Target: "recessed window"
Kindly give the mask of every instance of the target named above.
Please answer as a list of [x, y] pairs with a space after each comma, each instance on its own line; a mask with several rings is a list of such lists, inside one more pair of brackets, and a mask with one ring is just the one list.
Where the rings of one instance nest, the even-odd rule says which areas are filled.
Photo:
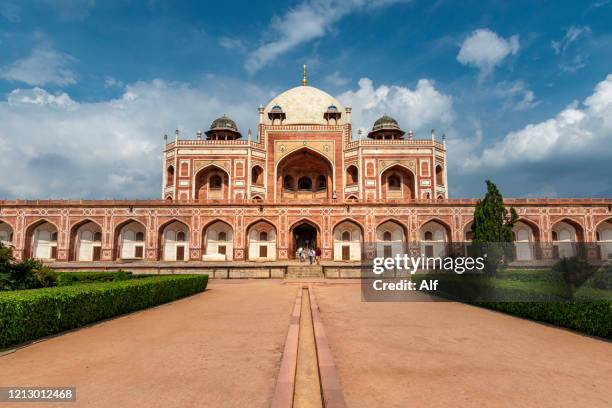
[[184, 242], [186, 240], [186, 236], [185, 232], [181, 231], [179, 231], [176, 236], [177, 241], [180, 242]]
[[388, 182], [389, 190], [400, 190], [401, 188], [401, 183], [400, 178], [396, 175], [392, 175], [388, 177]]
[[349, 241], [351, 240], [351, 236], [350, 231], [346, 231], [342, 232], [341, 240], [343, 241]]
[[218, 240], [221, 241], [227, 241], [227, 235], [225, 231], [220, 231], [218, 235]]
[[259, 234], [259, 240], [262, 241], [267, 241], [268, 239], [268, 233], [265, 231], [261, 231]]
[[215, 175], [211, 177], [209, 181], [210, 189], [219, 190], [222, 188], [222, 180], [220, 176], [219, 175]]
[[391, 232], [387, 231], [386, 230], [383, 234], [383, 241], [390, 241], [392, 240], [392, 236]]
[[303, 177], [299, 179], [298, 184], [298, 189], [301, 190], [312, 190], [312, 180], [308, 177]]
[[325, 176], [324, 175], [320, 175], [317, 179], [317, 185], [318, 189], [321, 189], [326, 188], [327, 182], [327, 180]]

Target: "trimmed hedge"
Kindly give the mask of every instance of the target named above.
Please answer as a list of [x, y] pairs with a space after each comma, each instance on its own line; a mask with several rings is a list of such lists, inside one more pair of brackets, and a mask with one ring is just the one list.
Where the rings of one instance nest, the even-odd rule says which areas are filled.
[[[514, 300], [505, 302], [487, 301], [478, 301], [478, 295], [482, 295], [482, 287], [475, 286], [475, 292], [471, 294], [469, 285], [461, 285], [460, 281], [466, 282], [470, 277], [464, 276], [434, 274], [416, 275], [412, 278], [418, 282], [423, 279], [438, 279], [441, 283], [438, 290], [435, 294], [442, 297], [491, 309], [530, 319], [568, 328], [595, 336], [612, 339], [612, 292], [587, 287], [583, 287], [574, 294], [574, 301], [564, 300], [562, 294], [556, 291], [556, 286], [550, 283], [556, 280], [550, 278], [550, 274], [544, 273], [540, 276], [542, 280], [535, 278], [532, 273], [525, 274], [526, 279], [521, 279], [516, 272], [509, 280], [490, 278], [482, 283], [491, 284], [485, 288], [490, 291], [484, 294], [490, 298]], [[504, 277], [502, 273], [497, 278]]]
[[0, 292], [0, 349], [16, 344], [75, 328], [104, 319], [139, 310], [185, 297], [206, 290], [208, 275], [167, 275], [113, 282], [85, 284], [71, 286], [4, 292]]
[[56, 274], [58, 286], [67, 286], [77, 284], [101, 282], [121, 281], [130, 279], [136, 277], [130, 272], [119, 270], [118, 271], [102, 272], [57, 272]]
[[603, 338], [612, 339], [612, 302], [608, 301], [596, 301], [592, 302], [493, 302], [477, 303], [476, 305], [547, 323], [576, 330], [591, 335], [598, 336]]

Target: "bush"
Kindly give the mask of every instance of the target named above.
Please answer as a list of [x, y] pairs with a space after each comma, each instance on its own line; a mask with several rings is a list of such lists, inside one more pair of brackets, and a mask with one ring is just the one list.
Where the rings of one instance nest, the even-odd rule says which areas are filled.
[[586, 282], [585, 286], [593, 287], [594, 288], [604, 290], [612, 290], [612, 266], [603, 267], [593, 274], [593, 276]]
[[206, 290], [208, 275], [168, 275], [103, 283], [96, 283], [70, 286], [17, 291], [0, 292], [0, 349], [16, 344], [78, 327], [104, 319], [161, 304], [194, 294]]
[[36, 288], [47, 287], [56, 285], [56, 277], [55, 273], [52, 269], [44, 265], [41, 260], [32, 259], [28, 259], [21, 262], [15, 262], [10, 249], [0, 244], [0, 291], [29, 289]]
[[48, 287], [57, 286], [57, 274], [51, 267], [40, 264], [40, 266], [34, 269], [34, 273], [41, 287]]
[[553, 266], [553, 271], [561, 274], [566, 284], [570, 285], [575, 288], [580, 286], [595, 272], [595, 268], [584, 260], [577, 257], [572, 257], [568, 258], [562, 258], [558, 263]]
[[84, 283], [107, 282], [128, 280], [134, 277], [131, 272], [120, 270], [116, 271], [108, 272], [58, 272], [57, 275], [58, 286], [65, 286]]

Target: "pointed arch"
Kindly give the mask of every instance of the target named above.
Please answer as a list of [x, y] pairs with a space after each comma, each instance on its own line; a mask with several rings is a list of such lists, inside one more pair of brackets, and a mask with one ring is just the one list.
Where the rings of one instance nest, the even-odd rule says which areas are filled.
[[345, 175], [346, 173], [346, 185], [349, 186], [353, 186], [358, 184], [359, 182], [359, 171], [358, 167], [354, 164], [351, 164], [346, 167]]
[[262, 166], [258, 164], [254, 164], [251, 169], [251, 184], [261, 186], [265, 185], [264, 184], [264, 170]]
[[0, 219], [0, 243], [6, 246], [10, 247], [14, 246], [14, 228], [12, 224], [3, 219]]
[[387, 218], [383, 218], [376, 226], [376, 230], [377, 229], [382, 226], [386, 223], [393, 223], [398, 225], [402, 230], [405, 242], [408, 238], [408, 228], [404, 223], [400, 222], [397, 218], [391, 217], [385, 217]]
[[276, 260], [276, 252], [278, 235], [276, 227], [272, 222], [264, 218], [260, 218], [248, 224], [247, 228], [245, 229], [246, 233], [245, 242], [247, 242], [248, 254], [248, 260]]
[[234, 229], [231, 223], [227, 220], [221, 218], [217, 218], [207, 223], [202, 230], [202, 237], [201, 241], [202, 257], [203, 260], [233, 260], [233, 254]]
[[376, 246], [377, 256], [388, 258], [406, 253], [406, 246], [408, 234], [408, 228], [398, 220], [393, 218], [386, 218], [377, 224], [376, 229]]
[[474, 218], [471, 218], [471, 219], [463, 224], [462, 229], [462, 239], [466, 241], [471, 241], [471, 238], [468, 239], [468, 232], [471, 232], [471, 225], [473, 224], [474, 220]]
[[230, 174], [227, 170], [215, 163], [209, 163], [201, 168], [194, 174], [193, 193], [194, 200], [224, 200], [229, 198], [230, 182]]
[[[145, 255], [145, 251], [148, 245], [147, 230], [145, 223], [137, 218], [130, 217], [116, 224], [113, 230], [113, 260], [126, 259], [144, 259]], [[135, 224], [128, 230], [124, 231], [124, 228], [133, 223]], [[143, 233], [142, 242], [137, 235], [138, 233]]]
[[452, 227], [445, 221], [437, 217], [430, 217], [420, 224], [419, 229], [424, 228], [422, 227], [429, 223], [433, 222], [437, 223], [444, 227], [446, 231], [448, 239], [451, 240], [452, 238]]
[[419, 240], [421, 244], [421, 253], [427, 257], [445, 257], [450, 251], [450, 246], [452, 242], [452, 229], [450, 225], [437, 217], [431, 217], [419, 225]]
[[[79, 261], [79, 244], [80, 240], [78, 235], [80, 228], [85, 226], [90, 223], [93, 224], [100, 234], [103, 230], [102, 226], [96, 221], [90, 218], [86, 218], [75, 222], [71, 225], [69, 232], [69, 261]], [[102, 243], [99, 244], [91, 245], [91, 259], [87, 260], [100, 260]], [[89, 249], [83, 249], [83, 252], [89, 252]], [[90, 241], [93, 242], [93, 234]]]
[[185, 261], [189, 259], [189, 252], [191, 237], [191, 230], [188, 223], [178, 218], [171, 218], [159, 226], [157, 234], [158, 246], [158, 259], [166, 261]]
[[515, 260], [520, 261], [529, 261], [541, 258], [540, 249], [540, 241], [541, 237], [540, 233], [540, 229], [536, 222], [524, 217], [520, 217], [513, 226], [512, 231], [514, 239]]
[[166, 187], [169, 187], [174, 185], [175, 173], [175, 169], [173, 164], [170, 164], [166, 169]]
[[364, 232], [365, 230], [359, 222], [350, 218], [345, 218], [335, 223], [332, 229], [333, 245], [334, 250], [333, 259], [339, 261], [361, 261], [364, 256], [363, 246], [364, 240]]
[[[38, 257], [41, 259], [57, 259], [57, 247], [59, 236], [59, 229], [55, 223], [46, 218], [42, 218], [30, 223], [25, 229], [26, 234], [25, 245], [25, 251], [24, 258], [29, 258]], [[50, 224], [49, 234], [47, 234], [39, 240], [35, 235], [38, 228], [46, 224]]]
[[[327, 156], [309, 146], [303, 146], [290, 152], [280, 159], [274, 168], [274, 196], [289, 200], [298, 200], [331, 199], [336, 181], [335, 176], [335, 165]], [[316, 188], [317, 182], [322, 175], [325, 179], [324, 187]], [[310, 179], [310, 188], [306, 191], [307, 182], [306, 178]], [[304, 189], [298, 191], [301, 184]], [[301, 179], [304, 183], [300, 184]], [[306, 161], [307, 165], [303, 165]]]
[[379, 172], [379, 182], [380, 196], [384, 199], [391, 199], [412, 200], [416, 199], [417, 186], [416, 181], [416, 175], [414, 171], [407, 166], [401, 163], [392, 163]]
[[584, 245], [584, 228], [581, 223], [571, 217], [561, 217], [551, 225], [551, 234], [550, 238], [553, 243], [553, 258], [559, 258], [570, 257], [574, 256], [583, 257], [587, 254]]
[[296, 252], [299, 246], [304, 245], [313, 245], [317, 248], [321, 248], [322, 244], [321, 240], [322, 236], [320, 224], [308, 218], [302, 218], [290, 224], [289, 231], [290, 240], [289, 247], [289, 252], [290, 256], [297, 253]]
[[607, 261], [612, 260], [612, 217], [602, 220], [595, 225], [596, 242], [598, 247], [599, 257], [602, 260]]

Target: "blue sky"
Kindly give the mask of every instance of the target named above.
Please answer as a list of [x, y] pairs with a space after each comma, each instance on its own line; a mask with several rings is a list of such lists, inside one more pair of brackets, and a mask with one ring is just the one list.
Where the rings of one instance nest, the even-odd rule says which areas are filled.
[[404, 130], [414, 130], [417, 137], [427, 137], [431, 128], [448, 135], [449, 181], [452, 197], [480, 197], [487, 177], [497, 182], [506, 196], [557, 197], [612, 196], [612, 70], [612, 2], [604, 0], [559, 2], [344, 0], [285, 2], [129, 2], [61, 0], [14, 1], [0, 0], [0, 151], [3, 155], [0, 171], [13, 176], [0, 180], [0, 198], [157, 198], [160, 192], [162, 134], [177, 128], [190, 137], [224, 112], [235, 119], [243, 133], [257, 125], [256, 107], [283, 90], [300, 84], [302, 63], [308, 63], [310, 84], [325, 90], [353, 107], [355, 128], [368, 128], [382, 112], [395, 116]]

